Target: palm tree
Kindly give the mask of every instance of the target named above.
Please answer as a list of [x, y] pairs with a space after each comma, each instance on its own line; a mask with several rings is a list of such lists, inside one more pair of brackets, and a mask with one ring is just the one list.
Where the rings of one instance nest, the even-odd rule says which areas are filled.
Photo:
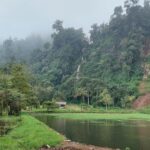
[[88, 97], [88, 91], [84, 88], [77, 88], [75, 92], [75, 97], [79, 97], [78, 96], [82, 97], [82, 102], [85, 103], [85, 97]]

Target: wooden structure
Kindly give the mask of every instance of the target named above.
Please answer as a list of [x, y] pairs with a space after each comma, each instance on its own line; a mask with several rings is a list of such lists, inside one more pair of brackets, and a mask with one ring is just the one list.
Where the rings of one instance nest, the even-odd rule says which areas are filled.
[[61, 108], [63, 108], [68, 104], [66, 102], [62, 101], [58, 102], [55, 103]]

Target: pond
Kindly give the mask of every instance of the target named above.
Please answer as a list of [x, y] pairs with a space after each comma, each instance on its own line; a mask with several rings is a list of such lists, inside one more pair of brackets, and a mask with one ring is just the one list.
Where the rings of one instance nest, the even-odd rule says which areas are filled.
[[48, 125], [50, 127], [61, 133], [71, 140], [77, 142], [98, 146], [105, 147], [117, 148], [124, 149], [128, 147], [132, 150], [150, 150], [150, 122], [146, 121], [122, 121], [102, 120], [85, 120], [87, 121], [77, 120], [63, 119], [50, 116], [46, 115], [36, 115], [36, 118]]

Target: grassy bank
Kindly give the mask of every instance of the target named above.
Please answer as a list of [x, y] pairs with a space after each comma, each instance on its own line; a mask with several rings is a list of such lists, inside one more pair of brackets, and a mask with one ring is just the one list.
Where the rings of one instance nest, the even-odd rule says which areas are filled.
[[2, 116], [4, 117], [0, 117], [0, 136], [2, 136], [3, 134], [3, 136], [7, 134], [10, 130], [12, 130], [17, 127], [20, 123], [21, 122], [21, 118], [19, 117], [12, 117]]
[[12, 117], [5, 116], [1, 116], [0, 119], [0, 121], [11, 122], [17, 122], [20, 118], [21, 117], [10, 116]]
[[51, 146], [55, 146], [59, 144], [63, 141], [64, 137], [59, 134], [53, 130], [49, 128], [44, 124], [32, 117], [27, 115], [23, 115], [22, 118], [22, 120], [18, 126], [5, 136], [4, 137], [0, 137], [0, 150], [36, 150], [42, 146], [47, 144]]
[[115, 120], [143, 120], [150, 121], [150, 115], [148, 114], [137, 113], [125, 114], [113, 113], [115, 114], [110, 113], [106, 113], [102, 114], [98, 113], [53, 113], [51, 114], [46, 114], [48, 115], [57, 117], [62, 118], [72, 119], [93, 120], [106, 119], [110, 120], [108, 119]]
[[137, 111], [141, 112], [139, 113], [150, 114], [150, 105], [149, 107], [143, 108]]
[[[139, 111], [132, 109], [124, 109], [117, 107], [111, 107], [106, 111], [107, 110], [103, 107], [93, 108], [95, 107], [89, 106], [83, 106], [83, 107], [80, 105], [68, 105], [64, 108], [52, 109], [52, 110], [48, 112], [52, 113], [50, 112], [57, 113], [135, 113]], [[26, 112], [31, 112], [44, 113], [48, 113], [47, 109], [45, 108], [39, 108], [37, 109], [33, 108], [32, 111], [23, 111]]]

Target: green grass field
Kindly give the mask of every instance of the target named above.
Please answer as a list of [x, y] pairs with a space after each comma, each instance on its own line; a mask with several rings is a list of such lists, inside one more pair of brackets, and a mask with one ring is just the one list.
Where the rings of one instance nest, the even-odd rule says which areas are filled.
[[57, 117], [62, 118], [73, 119], [88, 120], [99, 120], [106, 119], [110, 120], [108, 119], [115, 120], [143, 120], [150, 121], [150, 116], [149, 114], [137, 113], [126, 114], [112, 113], [102, 113], [104, 114], [96, 113], [55, 113], [51, 114], [46, 114], [48, 115]]
[[58, 133], [51, 129], [41, 122], [32, 117], [28, 115], [24, 115], [20, 118], [22, 118], [22, 120], [16, 128], [9, 132], [6, 136], [0, 137], [0, 150], [35, 150], [39, 149], [42, 145], [46, 145], [47, 144], [51, 146], [55, 146], [60, 144], [64, 139], [64, 137]]

